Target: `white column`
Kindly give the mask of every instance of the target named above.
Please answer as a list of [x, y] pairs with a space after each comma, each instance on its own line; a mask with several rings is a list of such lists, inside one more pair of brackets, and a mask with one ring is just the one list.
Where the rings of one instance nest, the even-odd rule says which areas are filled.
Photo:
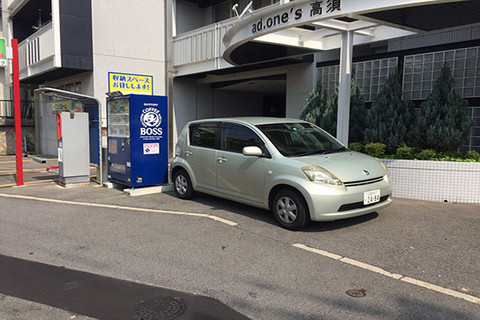
[[342, 41], [340, 55], [339, 87], [338, 90], [338, 103], [337, 126], [337, 139], [345, 145], [348, 146], [349, 123], [350, 103], [350, 91], [352, 71], [353, 36], [354, 31], [346, 31], [342, 33]]

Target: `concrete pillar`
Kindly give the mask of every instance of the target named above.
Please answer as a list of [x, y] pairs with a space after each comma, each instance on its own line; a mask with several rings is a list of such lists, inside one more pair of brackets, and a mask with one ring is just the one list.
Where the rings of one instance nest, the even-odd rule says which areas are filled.
[[315, 87], [316, 83], [315, 74], [315, 63], [307, 63], [288, 66], [287, 71], [286, 100], [286, 117], [298, 118], [306, 105], [307, 98]]
[[338, 100], [337, 129], [337, 139], [345, 145], [348, 146], [349, 123], [350, 103], [350, 91], [352, 72], [353, 37], [354, 31], [346, 31], [342, 33], [342, 41], [340, 53], [340, 66], [339, 77]]

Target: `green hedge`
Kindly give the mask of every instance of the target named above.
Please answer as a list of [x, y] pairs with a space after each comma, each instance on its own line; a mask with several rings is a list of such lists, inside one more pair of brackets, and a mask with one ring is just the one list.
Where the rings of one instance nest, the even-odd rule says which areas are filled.
[[469, 151], [465, 154], [448, 151], [444, 152], [438, 152], [432, 149], [417, 150], [417, 149], [403, 145], [397, 148], [395, 154], [385, 154], [386, 145], [381, 143], [369, 143], [365, 145], [357, 142], [349, 144], [349, 150], [365, 153], [376, 158], [395, 159], [427, 160], [440, 161], [472, 162], [480, 162], [480, 153], [476, 151]]

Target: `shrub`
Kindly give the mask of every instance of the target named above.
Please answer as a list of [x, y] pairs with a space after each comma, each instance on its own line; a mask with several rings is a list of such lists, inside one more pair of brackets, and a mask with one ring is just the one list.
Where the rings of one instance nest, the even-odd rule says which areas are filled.
[[350, 150], [358, 152], [363, 152], [364, 148], [363, 144], [359, 142], [354, 142], [350, 143], [348, 147], [349, 147]]
[[413, 159], [415, 150], [413, 147], [409, 147], [404, 144], [396, 149], [396, 158], [401, 159]]
[[417, 156], [418, 159], [423, 160], [429, 160], [436, 159], [437, 157], [437, 153], [435, 150], [431, 149], [424, 149], [426, 150], [422, 150]]
[[365, 151], [368, 155], [379, 158], [383, 157], [385, 155], [386, 145], [382, 143], [367, 143], [369, 144], [365, 145]]
[[480, 162], [480, 153], [476, 151], [472, 150], [470, 151], [468, 151], [465, 157], [467, 159], [476, 160], [474, 161]]

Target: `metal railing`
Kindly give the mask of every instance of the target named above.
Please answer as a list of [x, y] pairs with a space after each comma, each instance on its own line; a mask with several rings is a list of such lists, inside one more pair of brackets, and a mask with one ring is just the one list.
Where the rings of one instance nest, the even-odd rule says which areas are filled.
[[216, 59], [221, 59], [225, 48], [222, 42], [222, 39], [226, 32], [233, 26], [237, 19], [236, 18], [213, 24], [175, 36], [173, 40], [173, 50], [174, 54], [173, 59], [173, 65], [178, 66]]
[[[12, 125], [14, 122], [14, 105], [12, 100], [0, 100], [0, 125]], [[29, 122], [33, 123], [34, 119], [34, 113], [35, 109], [34, 105], [34, 101], [21, 101], [20, 105], [22, 122]]]
[[55, 55], [55, 40], [52, 22], [49, 22], [43, 26], [37, 31], [24, 40], [18, 45], [19, 63], [19, 69], [21, 73], [21, 79], [24, 77], [34, 75], [44, 70], [34, 68], [39, 68], [39, 64], [46, 61], [54, 59]]

